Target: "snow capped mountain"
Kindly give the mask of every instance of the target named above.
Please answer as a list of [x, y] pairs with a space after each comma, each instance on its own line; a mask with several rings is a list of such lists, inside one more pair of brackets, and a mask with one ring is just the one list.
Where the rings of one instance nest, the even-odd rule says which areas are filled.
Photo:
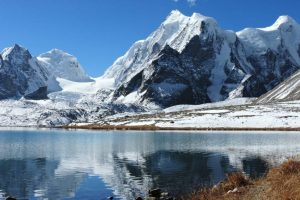
[[151, 62], [160, 52], [167, 44], [176, 51], [181, 52], [192, 38], [194, 36], [200, 34], [201, 29], [201, 25], [207, 24], [207, 32], [214, 32], [217, 27], [217, 22], [212, 18], [200, 15], [196, 13], [189, 17], [185, 16], [177, 10], [172, 11], [165, 21], [161, 24], [159, 28], [150, 35], [147, 39], [138, 41], [133, 45], [125, 55], [117, 59], [111, 67], [105, 72], [104, 77], [111, 78], [115, 78], [116, 82], [115, 83], [118, 87], [124, 81], [129, 79], [139, 72], [144, 68], [151, 63]]
[[15, 98], [24, 97], [30, 99], [46, 99], [49, 93], [61, 91], [72, 91], [74, 90], [79, 93], [95, 93], [100, 89], [110, 84], [107, 80], [102, 80], [101, 78], [93, 79], [87, 75], [75, 57], [58, 49], [54, 49], [37, 57], [33, 57], [28, 50], [16, 44], [12, 47], [7, 48], [2, 51], [0, 58], [0, 79], [2, 80], [0, 84], [0, 99]]
[[253, 96], [257, 97], [272, 89], [299, 69], [300, 63], [300, 25], [290, 17], [286, 16], [280, 16], [274, 24], [269, 27], [256, 29], [252, 28], [245, 29], [237, 33], [239, 39], [243, 46], [246, 58], [252, 69], [251, 72], [251, 76], [244, 84], [246, 90], [244, 90], [244, 96]]
[[269, 91], [300, 68], [300, 27], [295, 20], [287, 16], [281, 16], [272, 26], [265, 28], [248, 28], [236, 33], [229, 31], [222, 30], [214, 19], [196, 13], [189, 17], [182, 14], [178, 11], [172, 11], [165, 21], [148, 38], [137, 42], [105, 72], [103, 77], [115, 79], [116, 90], [113, 95], [112, 101], [131, 103], [140, 103], [146, 105], [152, 103], [161, 107], [166, 107], [179, 104], [197, 104], [220, 101], [228, 98], [245, 97], [257, 97]]
[[[48, 93], [58, 92], [62, 95], [72, 93], [99, 95], [103, 89], [107, 102], [126, 103], [135, 103], [143, 105], [153, 105], [161, 107], [167, 107], [180, 104], [198, 104], [221, 101], [238, 97], [257, 97], [269, 91], [300, 68], [300, 27], [295, 20], [287, 16], [281, 16], [272, 26], [264, 28], [248, 28], [236, 33], [221, 29], [215, 19], [195, 13], [191, 16], [186, 16], [176, 10], [171, 12], [164, 22], [149, 37], [134, 44], [125, 55], [116, 60], [103, 76], [95, 79], [88, 76], [75, 57], [61, 50], [55, 49], [33, 58], [28, 51], [17, 46], [5, 49], [2, 53], [1, 65], [10, 65], [17, 69], [22, 69], [25, 75], [22, 79], [28, 79], [31, 84], [21, 84], [24, 88], [20, 91], [16, 91], [9, 95], [5, 94], [2, 98], [9, 98], [19, 96], [24, 96], [44, 89], [44, 99]], [[25, 71], [29, 69], [34, 70], [30, 73]], [[57, 97], [56, 93], [50, 97]], [[110, 90], [112, 94], [107, 95]], [[100, 95], [102, 100], [104, 95]]]
[[[251, 47], [246, 49], [248, 54], [264, 52], [268, 49], [275, 51], [277, 51], [280, 45], [285, 45], [290, 49], [288, 49], [293, 56], [293, 58], [299, 61], [299, 55], [295, 55], [294, 49], [298, 50], [299, 46], [297, 44], [300, 40], [300, 36], [299, 34], [300, 30], [300, 26], [295, 20], [288, 16], [280, 16], [272, 26], [264, 28], [247, 28], [237, 33], [240, 40], [242, 40], [245, 46]], [[291, 45], [290, 47], [286, 45]]]
[[28, 60], [32, 58], [32, 57], [28, 50], [16, 44], [12, 47], [6, 48], [1, 52], [3, 60], [10, 62], [10, 64], [14, 65], [18, 67], [22, 67], [23, 68], [28, 67], [27, 65]]
[[44, 126], [49, 127], [69, 124], [77, 120], [81, 122], [86, 121], [89, 117], [89, 121], [98, 120], [103, 116], [130, 111], [135, 112], [143, 109], [136, 106], [117, 105], [110, 103], [104, 103], [104, 100], [109, 96], [112, 91], [114, 79], [90, 78], [81, 67], [76, 58], [60, 50], [53, 50], [38, 57], [33, 57], [28, 50], [16, 44], [15, 46], [4, 49], [0, 56], [0, 96], [2, 108], [0, 112], [0, 126]]
[[[247, 28], [237, 33], [221, 29], [215, 19], [195, 13], [191, 16], [186, 16], [178, 11], [172, 11], [163, 23], [147, 39], [138, 41], [121, 57], [116, 60], [103, 76], [96, 78], [89, 77], [75, 57], [61, 50], [54, 49], [37, 57], [33, 57], [28, 50], [18, 45], [4, 49], [0, 56], [0, 99], [11, 99], [1, 101], [4, 107], [0, 113], [0, 126], [4, 124], [14, 126], [18, 124], [24, 126], [29, 125], [51, 126], [67, 124], [73, 122], [98, 122], [106, 116], [129, 112], [143, 112], [183, 104], [203, 104], [241, 97], [258, 97], [264, 94], [258, 101], [260, 103], [283, 100], [293, 100], [298, 99], [299, 72], [295, 73], [300, 67], [300, 25], [294, 20], [287, 16], [281, 16], [272, 26], [264, 28]], [[33, 101], [28, 99], [39, 100], [44, 101]]]
[[[222, 71], [214, 76], [209, 76], [208, 71], [215, 62], [226, 62], [215, 59], [217, 54], [219, 58], [224, 57], [224, 54], [231, 54], [228, 50], [229, 43], [233, 43], [235, 39], [235, 35], [230, 31], [224, 31], [219, 28], [216, 21], [212, 18], [195, 13], [190, 17], [185, 16], [178, 11], [172, 11], [171, 13], [158, 29], [154, 32], [145, 40], [135, 43], [125, 55], [117, 60], [106, 72], [104, 77], [114, 77], [116, 85], [119, 89], [115, 95], [117, 97], [125, 96], [126, 101], [131, 100], [133, 94], [126, 98], [132, 92], [139, 94], [150, 95], [150, 99], [160, 104], [152, 94], [161, 97], [161, 101], [165, 101], [165, 106], [182, 103], [200, 103], [209, 101], [208, 94], [197, 94], [193, 95], [193, 87], [199, 87], [195, 84], [202, 82], [209, 87], [209, 80], [199, 80], [195, 83], [194, 80], [188, 80], [191, 75], [197, 76], [196, 79], [201, 78], [196, 75], [197, 71], [201, 71], [206, 74], [206, 78], [211, 79], [213, 83], [209, 89], [209, 94], [215, 100], [221, 100], [220, 96], [210, 91], [220, 90], [218, 83], [223, 80], [217, 78], [222, 76]], [[168, 76], [160, 79], [173, 79], [169, 76], [180, 76], [173, 80], [161, 81], [155, 84], [153, 88], [156, 92], [151, 91], [147, 92], [145, 88], [148, 84], [143, 88], [138, 91], [134, 91], [140, 86], [130, 86], [137, 84], [130, 81], [138, 79], [139, 82], [142, 82], [138, 76], [143, 77], [146, 79], [151, 77], [158, 67], [151, 67], [158, 59], [163, 59], [167, 72], [163, 73]], [[218, 52], [213, 58], [203, 63], [195, 57], [209, 57], [215, 48]], [[166, 63], [171, 60], [172, 55], [167, 55], [169, 51], [170, 54], [177, 53], [175, 63]], [[155, 74], [158, 77], [165, 76], [160, 72]], [[170, 99], [173, 103], [166, 102], [166, 98]], [[123, 91], [123, 90], [127, 88], [132, 91]], [[207, 64], [207, 69], [201, 67]], [[142, 100], [146, 98], [133, 98]], [[178, 79], [182, 79], [182, 83], [180, 83]], [[201, 52], [200, 43], [203, 47]], [[177, 89], [182, 91], [176, 93]], [[182, 54], [181, 58], [177, 57]], [[217, 39], [218, 43], [214, 43]], [[182, 62], [185, 66], [181, 66]], [[189, 45], [189, 50], [186, 49]], [[185, 93], [188, 95], [181, 95]], [[192, 96], [199, 96], [195, 98]]]
[[70, 81], [79, 82], [86, 82], [91, 81], [93, 80], [89, 77], [81, 66], [77, 59], [73, 56], [61, 50], [56, 49], [52, 49], [52, 50], [46, 53], [39, 55], [37, 58], [41, 65], [53, 74], [54, 77], [62, 78]]
[[45, 71], [41, 69], [32, 57], [28, 50], [18, 45], [15, 45], [12, 47], [4, 49], [1, 54], [0, 71], [0, 99], [13, 98], [19, 98], [23, 96], [29, 99], [43, 99], [47, 98], [47, 86], [45, 82], [47, 75]]

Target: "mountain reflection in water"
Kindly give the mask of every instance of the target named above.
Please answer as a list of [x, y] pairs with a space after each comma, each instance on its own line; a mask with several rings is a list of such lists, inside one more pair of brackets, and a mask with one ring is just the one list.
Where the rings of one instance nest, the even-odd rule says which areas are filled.
[[248, 134], [240, 133], [184, 133], [176, 132], [172, 133], [162, 132], [105, 132], [73, 131], [69, 132], [61, 131], [3, 131], [0, 134], [0, 195], [11, 195], [18, 198], [37, 199], [105, 199], [109, 196], [113, 196], [117, 199], [133, 199], [138, 196], [145, 196], [150, 188], [160, 188], [175, 195], [179, 195], [190, 192], [196, 188], [214, 184], [223, 179], [226, 173], [237, 170], [241, 170], [252, 177], [258, 177], [264, 174], [270, 165], [276, 163], [289, 156], [296, 155], [300, 148], [298, 134], [288, 133], [283, 134], [271, 133]]

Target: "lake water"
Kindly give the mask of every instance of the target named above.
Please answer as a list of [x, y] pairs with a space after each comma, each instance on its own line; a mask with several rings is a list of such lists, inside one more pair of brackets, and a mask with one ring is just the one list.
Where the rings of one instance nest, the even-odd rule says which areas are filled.
[[75, 131], [53, 130], [0, 130], [0, 200], [9, 195], [22, 199], [76, 199], [80, 200], [89, 199], [106, 199], [111, 195], [118, 199], [127, 199], [131, 200], [138, 196], [144, 197], [149, 189], [160, 188], [175, 195], [187, 193], [195, 188], [216, 183], [223, 179], [226, 173], [233, 171], [240, 170], [252, 177], [262, 176], [270, 166], [278, 163], [290, 156], [297, 155], [300, 151], [300, 133], [242, 132], [132, 132], [106, 131]]

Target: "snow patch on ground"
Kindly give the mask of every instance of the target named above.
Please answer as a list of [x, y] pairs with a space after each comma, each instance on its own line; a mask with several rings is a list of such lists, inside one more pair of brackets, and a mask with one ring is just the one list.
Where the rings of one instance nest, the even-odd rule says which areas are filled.
[[209, 114], [220, 113], [226, 113], [231, 111], [227, 110], [205, 110], [203, 111], [199, 111], [196, 113], [204, 113], [205, 115], [205, 113]]
[[172, 112], [176, 112], [193, 110], [202, 109], [216, 108], [220, 107], [231, 106], [241, 105], [253, 103], [251, 102], [255, 100], [255, 98], [239, 98], [235, 99], [232, 99], [224, 101], [216, 102], [217, 103], [212, 103], [197, 105], [179, 105], [170, 107], [163, 110], [163, 111], [167, 113]]
[[133, 115], [126, 118], [126, 122], [122, 121], [123, 117], [121, 116], [114, 118], [110, 123], [110, 120], [106, 120], [107, 124], [115, 125], [118, 121], [118, 125], [133, 126], [153, 125], [158, 127], [179, 128], [300, 128], [300, 101], [296, 101], [280, 103], [264, 104], [250, 104], [251, 100], [248, 99], [248, 101], [244, 100], [244, 104], [239, 104], [233, 101], [216, 103], [212, 104], [195, 106], [177, 106], [167, 109], [162, 112], [150, 113], [145, 113], [142, 115]]

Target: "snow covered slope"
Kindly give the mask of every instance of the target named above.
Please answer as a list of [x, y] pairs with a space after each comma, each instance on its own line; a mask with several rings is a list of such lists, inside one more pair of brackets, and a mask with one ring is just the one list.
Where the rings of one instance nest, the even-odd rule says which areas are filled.
[[196, 13], [191, 17], [187, 17], [185, 16], [177, 10], [173, 10], [170, 14], [165, 21], [161, 24], [159, 28], [150, 35], [147, 39], [138, 41], [133, 45], [125, 55], [117, 59], [113, 65], [105, 72], [104, 77], [115, 78], [117, 86], [121, 84], [128, 79], [138, 73], [144, 68], [151, 63], [152, 59], [159, 54], [159, 53], [166, 45], [170, 45], [174, 49], [180, 52], [184, 49], [187, 44], [195, 35], [199, 35], [201, 31], [200, 27], [202, 21], [206, 21], [212, 25], [208, 31], [212, 31], [216, 25], [216, 21], [212, 18], [207, 17]]
[[137, 128], [139, 125], [141, 129], [147, 126], [154, 128], [183, 128], [187, 130], [197, 128], [207, 130], [215, 128], [226, 129], [237, 129], [241, 128], [248, 129], [254, 128], [271, 129], [277, 128], [279, 130], [282, 128], [300, 128], [300, 101], [281, 102], [262, 104], [254, 104], [249, 100], [240, 105], [236, 102], [232, 101], [222, 102], [222, 106], [218, 103], [203, 104], [202, 106], [187, 105], [183, 106], [177, 106], [163, 110], [162, 112], [148, 113], [144, 113], [141, 115], [117, 115], [104, 118], [94, 126], [107, 126], [107, 125], [124, 127], [128, 126], [128, 128], [133, 127]]
[[70, 81], [77, 82], [84, 82], [91, 81], [93, 80], [89, 77], [81, 66], [77, 59], [73, 56], [61, 50], [55, 49], [52, 50], [46, 53], [39, 55], [37, 58], [41, 65], [42, 65], [56, 77], [65, 79]]
[[249, 28], [236, 33], [229, 31], [222, 30], [214, 19], [196, 13], [189, 17], [182, 14], [178, 11], [172, 11], [165, 21], [149, 37], [134, 44], [125, 55], [119, 58], [105, 73], [103, 77], [108, 78], [115, 78], [115, 90], [112, 101], [137, 103], [147, 105], [151, 103], [164, 107], [181, 104], [199, 104], [224, 100], [228, 98], [245, 97], [256, 97], [260, 96], [273, 88], [300, 68], [300, 25], [288, 16], [281, 16], [272, 26], [265, 28]]
[[300, 71], [297, 71], [297, 72], [270, 91], [260, 97], [257, 101], [257, 103], [267, 103], [281, 101], [289, 101], [300, 100]]
[[113, 89], [114, 87], [114, 79], [105, 79], [100, 77], [98, 78], [90, 78], [89, 81], [85, 82], [80, 82], [72, 81], [65, 79], [61, 78], [57, 78], [57, 82], [58, 81], [61, 88], [62, 88], [61, 92], [71, 92], [85, 94], [96, 94], [99, 90], [104, 89]]

